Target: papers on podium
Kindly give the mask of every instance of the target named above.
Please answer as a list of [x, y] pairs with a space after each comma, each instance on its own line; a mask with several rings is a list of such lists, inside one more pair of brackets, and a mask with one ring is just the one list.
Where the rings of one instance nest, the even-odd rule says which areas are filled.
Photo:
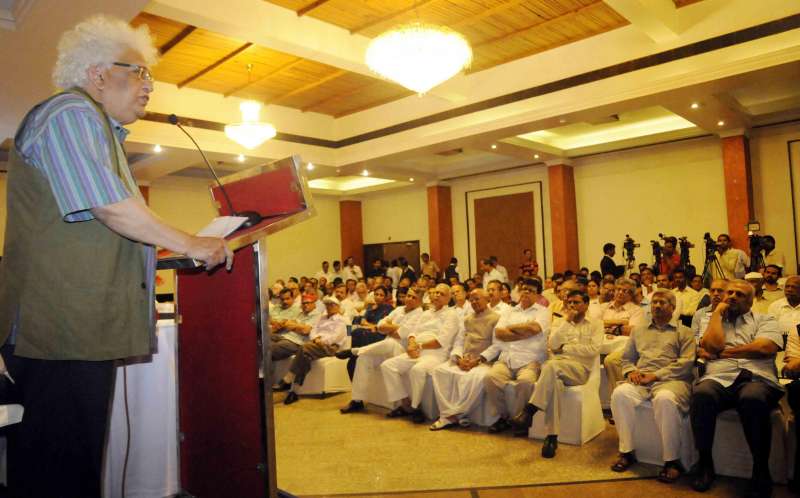
[[[205, 227], [195, 234], [200, 237], [215, 237], [222, 238], [226, 237], [238, 229], [247, 218], [235, 216], [224, 216], [215, 218]], [[203, 264], [184, 255], [176, 254], [170, 251], [159, 251], [157, 269], [180, 269], [200, 267]]]

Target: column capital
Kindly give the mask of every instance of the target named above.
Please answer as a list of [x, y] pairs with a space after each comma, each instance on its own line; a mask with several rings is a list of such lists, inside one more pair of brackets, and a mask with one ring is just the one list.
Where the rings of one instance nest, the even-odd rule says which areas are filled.
[[545, 165], [549, 167], [554, 166], [562, 165], [567, 166], [573, 166], [573, 162], [571, 158], [559, 158], [549, 159], [545, 161]]

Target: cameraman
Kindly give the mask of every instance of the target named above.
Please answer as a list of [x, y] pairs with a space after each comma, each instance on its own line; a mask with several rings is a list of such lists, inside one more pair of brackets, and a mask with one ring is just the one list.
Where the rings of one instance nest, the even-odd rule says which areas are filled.
[[786, 273], [785, 259], [783, 253], [775, 250], [776, 243], [774, 237], [770, 235], [764, 235], [762, 239], [762, 246], [764, 250], [764, 258], [763, 258], [765, 266], [770, 265], [774, 265], [780, 267], [783, 273]]
[[603, 249], [604, 256], [601, 260], [600, 267], [601, 272], [604, 277], [609, 274], [614, 276], [615, 279], [621, 277], [624, 273], [626, 267], [617, 265], [616, 264], [613, 258], [615, 254], [615, 245], [611, 242], [604, 244]]
[[676, 237], [670, 236], [663, 238], [664, 242], [660, 260], [659, 274], [671, 275], [676, 268], [680, 267], [681, 262], [680, 255], [676, 250], [677, 242]]
[[723, 272], [721, 275], [716, 265], [711, 265], [713, 279], [726, 279], [731, 280], [743, 278], [750, 263], [750, 259], [744, 251], [732, 247], [730, 236], [724, 233], [718, 235], [716, 244], [717, 248], [715, 255]]

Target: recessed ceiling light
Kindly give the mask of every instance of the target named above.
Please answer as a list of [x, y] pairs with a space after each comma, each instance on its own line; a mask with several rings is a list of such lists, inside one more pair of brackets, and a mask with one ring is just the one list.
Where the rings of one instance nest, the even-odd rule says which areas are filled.
[[539, 154], [534, 154], [534, 159], [539, 159], [540, 155], [539, 157]]
[[416, 180], [412, 177], [410, 177], [409, 180], [410, 182], [414, 182]]
[[491, 147], [492, 149], [496, 149], [497, 147], [497, 145], [496, 144], [492, 144]]
[[690, 109], [698, 109], [700, 106], [700, 104], [696, 102], [693, 102], [690, 107], [692, 108]]
[[245, 160], [245, 156], [243, 154], [239, 154], [237, 157], [237, 160], [240, 162], [244, 162]]
[[721, 127], [725, 125], [725, 121], [723, 120], [719, 120], [717, 123], [718, 126]]
[[364, 169], [361, 174], [363, 176], [369, 176], [369, 173], [367, 169]]
[[161, 153], [162, 151], [162, 147], [158, 144], [157, 144], [153, 147], [153, 151], [156, 153]]
[[559, 123], [563, 124], [567, 122], [568, 121], [564, 118], [560, 118], [559, 121]]
[[314, 164], [309, 162], [306, 167], [307, 170], [310, 171], [314, 170], [315, 167]]

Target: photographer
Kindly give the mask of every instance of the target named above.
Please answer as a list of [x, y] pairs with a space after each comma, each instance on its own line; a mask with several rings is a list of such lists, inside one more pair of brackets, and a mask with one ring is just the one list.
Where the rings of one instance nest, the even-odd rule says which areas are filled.
[[764, 251], [764, 255], [763, 260], [765, 265], [774, 265], [780, 267], [783, 273], [786, 274], [787, 270], [783, 253], [775, 250], [776, 243], [774, 237], [770, 235], [766, 235], [762, 237], [762, 247]]
[[611, 274], [616, 278], [621, 277], [624, 273], [624, 266], [617, 266], [613, 258], [615, 254], [615, 245], [612, 243], [606, 243], [603, 247], [604, 256], [601, 260], [600, 265], [601, 272], [603, 276]]
[[743, 278], [750, 263], [750, 259], [744, 251], [732, 247], [730, 236], [724, 233], [718, 235], [716, 243], [716, 250], [714, 254], [719, 264], [719, 268], [715, 265], [711, 266], [712, 276], [715, 280], [720, 278], [730, 280]]
[[680, 254], [676, 251], [677, 243], [677, 238], [672, 236], [663, 237], [664, 243], [661, 253], [659, 270], [659, 274], [664, 274], [668, 275], [672, 274], [675, 269], [681, 266], [681, 259]]

